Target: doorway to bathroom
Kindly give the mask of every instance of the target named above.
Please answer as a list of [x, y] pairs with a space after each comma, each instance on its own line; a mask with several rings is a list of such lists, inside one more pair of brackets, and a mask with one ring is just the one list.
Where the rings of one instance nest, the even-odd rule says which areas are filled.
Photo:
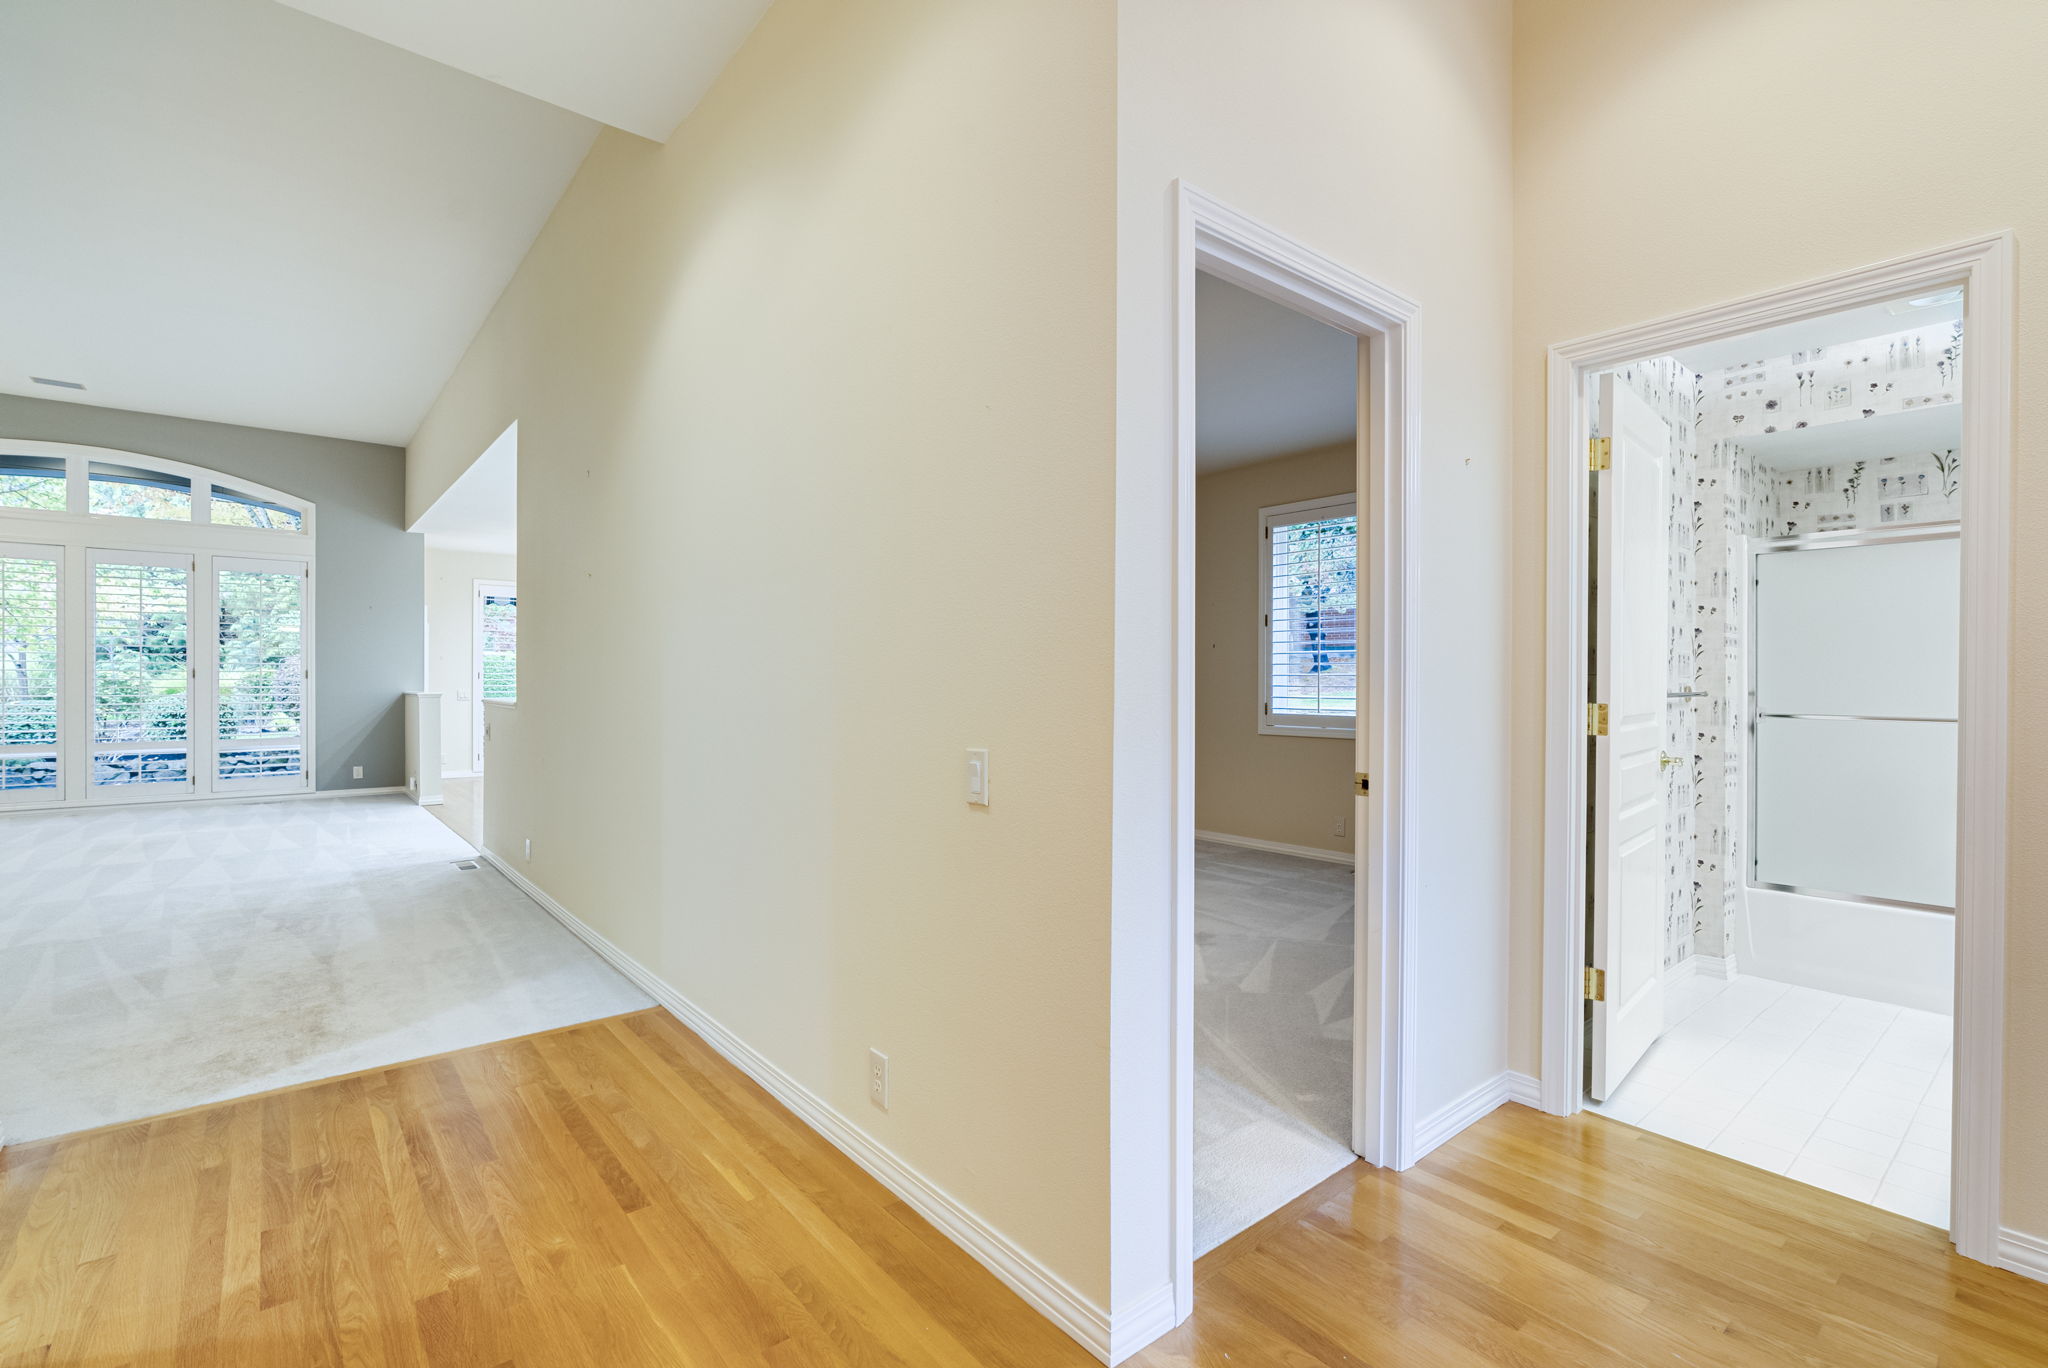
[[1965, 1254], [1995, 1253], [1996, 1064], [1997, 1004], [1975, 999], [1994, 974], [2002, 916], [2004, 616], [2006, 433], [1979, 407], [2004, 384], [2002, 238], [1949, 254], [1557, 349], [1552, 400], [1578, 448], [1572, 526], [1551, 581], [1553, 739], [1544, 1076], [1546, 1108], [1606, 1117], [1956, 1232]]

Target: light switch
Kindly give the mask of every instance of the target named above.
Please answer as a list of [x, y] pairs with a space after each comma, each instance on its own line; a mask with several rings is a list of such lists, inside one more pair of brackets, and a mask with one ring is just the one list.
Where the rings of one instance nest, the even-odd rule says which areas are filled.
[[989, 753], [987, 749], [968, 749], [967, 754], [967, 786], [966, 799], [971, 804], [985, 806], [989, 805]]

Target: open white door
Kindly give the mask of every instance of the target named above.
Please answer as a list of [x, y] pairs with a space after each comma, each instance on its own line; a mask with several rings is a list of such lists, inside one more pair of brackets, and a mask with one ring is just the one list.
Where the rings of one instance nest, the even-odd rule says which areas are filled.
[[1593, 761], [1591, 962], [1603, 990], [1591, 1004], [1590, 1094], [1596, 1101], [1608, 1098], [1664, 1030], [1664, 742], [1668, 618], [1669, 428], [1643, 400], [1609, 374], [1600, 377], [1600, 403], [1610, 465], [1598, 478], [1595, 696], [1605, 708], [1604, 729], [1597, 726]]

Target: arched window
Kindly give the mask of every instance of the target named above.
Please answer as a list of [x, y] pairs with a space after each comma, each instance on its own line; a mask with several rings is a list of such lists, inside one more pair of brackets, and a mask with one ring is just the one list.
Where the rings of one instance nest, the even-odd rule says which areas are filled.
[[50, 806], [297, 791], [312, 787], [314, 506], [307, 500], [231, 475], [133, 452], [0, 438], [0, 805]]

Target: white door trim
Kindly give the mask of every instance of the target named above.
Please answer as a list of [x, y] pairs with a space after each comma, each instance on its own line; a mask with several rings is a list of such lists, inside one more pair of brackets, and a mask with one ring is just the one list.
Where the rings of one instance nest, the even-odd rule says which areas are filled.
[[1420, 438], [1415, 367], [1416, 304], [1181, 182], [1176, 184], [1174, 613], [1173, 942], [1173, 1239], [1176, 1324], [1193, 1308], [1194, 861], [1196, 369], [1196, 284], [1204, 271], [1360, 337], [1360, 461], [1358, 491], [1361, 564], [1367, 583], [1360, 647], [1361, 710], [1356, 733], [1357, 769], [1371, 776], [1371, 794], [1355, 800], [1359, 876], [1354, 1009], [1353, 1149], [1371, 1163], [1402, 1169], [1418, 1158], [1412, 1011], [1418, 999], [1409, 828], [1405, 820], [1405, 775], [1415, 654], [1410, 645], [1417, 580], [1414, 564]]
[[1960, 1254], [1989, 1263], [1998, 1258], [2005, 985], [2002, 962], [2005, 937], [2012, 450], [2012, 237], [2003, 232], [1651, 323], [1556, 344], [1548, 356], [1548, 527], [1542, 1089], [1544, 1110], [1564, 1116], [1580, 1109], [1583, 1084], [1582, 972], [1585, 940], [1585, 709], [1587, 694], [1587, 470], [1584, 383], [1592, 373], [1681, 347], [1959, 284], [1965, 287], [1963, 557], [1958, 868], [1955, 1131], [1951, 1234]]

